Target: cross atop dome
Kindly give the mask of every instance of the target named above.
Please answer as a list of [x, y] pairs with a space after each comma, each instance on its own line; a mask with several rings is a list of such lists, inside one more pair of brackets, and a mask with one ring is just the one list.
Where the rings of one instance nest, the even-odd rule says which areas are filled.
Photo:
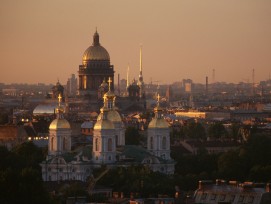
[[109, 91], [111, 91], [111, 85], [112, 81], [110, 76], [108, 80], [109, 87]]
[[62, 98], [60, 93], [58, 96], [58, 102], [59, 104], [58, 104], [60, 108], [60, 102], [61, 104]]

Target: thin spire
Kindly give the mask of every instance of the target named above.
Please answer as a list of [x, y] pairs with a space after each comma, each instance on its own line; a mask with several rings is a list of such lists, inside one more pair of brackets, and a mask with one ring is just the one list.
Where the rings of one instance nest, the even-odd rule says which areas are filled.
[[140, 46], [140, 75], [142, 75], [142, 43]]
[[127, 74], [127, 83], [126, 85], [128, 88], [129, 84], [129, 65], [128, 63]]

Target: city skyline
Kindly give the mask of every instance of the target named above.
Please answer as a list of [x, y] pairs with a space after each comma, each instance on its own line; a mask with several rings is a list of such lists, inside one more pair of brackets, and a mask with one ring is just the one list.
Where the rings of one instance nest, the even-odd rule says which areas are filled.
[[1, 72], [0, 83], [55, 83], [58, 79], [63, 85], [72, 73], [77, 74], [78, 67], [82, 62], [82, 56], [84, 52], [92, 43], [92, 37], [97, 27], [100, 37], [101, 45], [105, 47], [109, 53], [111, 62], [115, 68], [115, 80], [119, 73], [121, 78], [126, 78], [128, 63], [130, 67], [130, 79], [138, 79], [139, 71], [139, 51], [142, 44], [144, 82], [157, 81], [162, 84], [189, 78], [198, 83], [205, 83], [205, 76], [209, 77], [209, 83], [213, 83], [213, 68], [215, 72], [215, 81], [238, 82], [252, 82], [252, 70], [255, 69], [255, 83], [264, 80], [269, 79], [271, 63], [271, 2], [267, 0], [259, 1], [248, 0], [244, 1], [224, 1], [209, 0], [203, 1], [183, 1], [173, 0], [170, 4], [160, 0], [140, 1], [92, 1], [88, 0], [76, 1], [35, 1], [31, 0], [23, 1], [9, 1], [1, 0], [1, 4], [0, 61]]

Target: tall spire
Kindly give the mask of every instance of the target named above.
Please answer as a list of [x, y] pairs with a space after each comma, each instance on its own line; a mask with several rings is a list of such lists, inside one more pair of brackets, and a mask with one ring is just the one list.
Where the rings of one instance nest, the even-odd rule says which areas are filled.
[[140, 45], [140, 67], [139, 80], [140, 83], [143, 83], [143, 79], [142, 68], [142, 45]]
[[130, 86], [129, 85], [129, 65], [128, 63], [127, 74], [127, 82], [126, 87]]
[[140, 74], [142, 77], [142, 45], [140, 45]]

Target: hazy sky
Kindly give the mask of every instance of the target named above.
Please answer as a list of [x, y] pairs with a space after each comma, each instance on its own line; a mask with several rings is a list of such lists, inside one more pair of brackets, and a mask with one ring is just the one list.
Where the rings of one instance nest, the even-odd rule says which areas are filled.
[[100, 41], [110, 54], [111, 62], [115, 69], [115, 80], [118, 73], [121, 78], [126, 78], [127, 65], [130, 64], [130, 76], [137, 79], [139, 71], [139, 52], [140, 44], [143, 44], [143, 74], [145, 82], [157, 81], [161, 84], [182, 80], [184, 78], [190, 78], [195, 82], [204, 83], [206, 75], [212, 83], [212, 70], [215, 69], [215, 80], [229, 82], [252, 81], [252, 69], [255, 69], [255, 82], [269, 78], [271, 70], [271, 0], [117, 0], [0, 0], [0, 82], [5, 83], [56, 83], [58, 78], [62, 84], [66, 84], [67, 78], [73, 73], [77, 75], [78, 67], [82, 62], [82, 56], [84, 52], [92, 43], [92, 38], [97, 26], [100, 37]]

